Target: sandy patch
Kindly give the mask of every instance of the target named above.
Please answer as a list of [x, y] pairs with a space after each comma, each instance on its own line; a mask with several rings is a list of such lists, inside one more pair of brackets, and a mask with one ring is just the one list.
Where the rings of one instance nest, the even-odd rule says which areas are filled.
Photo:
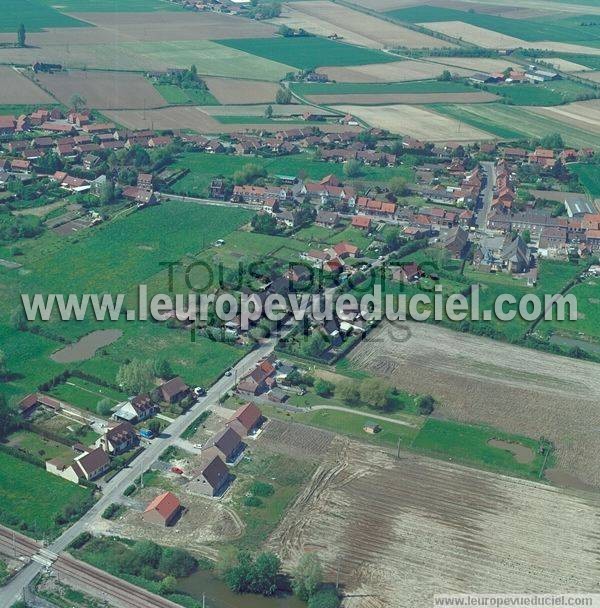
[[[339, 82], [395, 82], [428, 79], [440, 76], [445, 69], [450, 69], [446, 66], [417, 60], [409, 60], [386, 63], [347, 67], [321, 67], [317, 71], [328, 75], [330, 79]], [[460, 76], [466, 76], [472, 74], [472, 70], [457, 68], [449, 71]]]
[[349, 105], [347, 106], [338, 106], [339, 109], [358, 117], [373, 126], [389, 130], [394, 133], [411, 136], [416, 138], [434, 142], [455, 141], [464, 141], [464, 142], [493, 139], [493, 136], [485, 132], [465, 124], [420, 107], [405, 105], [377, 106], [365, 106]]

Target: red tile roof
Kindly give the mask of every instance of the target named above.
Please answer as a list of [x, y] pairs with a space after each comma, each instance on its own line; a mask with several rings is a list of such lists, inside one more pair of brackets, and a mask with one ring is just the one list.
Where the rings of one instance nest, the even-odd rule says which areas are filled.
[[148, 505], [145, 510], [145, 514], [151, 511], [156, 511], [165, 521], [169, 520], [177, 511], [181, 506], [181, 504], [175, 495], [170, 492], [166, 492], [158, 496], [152, 501]]

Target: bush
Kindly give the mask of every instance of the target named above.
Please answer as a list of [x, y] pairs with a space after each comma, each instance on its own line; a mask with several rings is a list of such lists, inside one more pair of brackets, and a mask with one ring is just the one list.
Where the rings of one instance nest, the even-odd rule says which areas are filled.
[[339, 608], [340, 604], [341, 604], [340, 599], [336, 591], [332, 589], [325, 589], [317, 592], [312, 596], [310, 598], [308, 602], [308, 608]]
[[81, 533], [71, 542], [70, 547], [74, 549], [80, 549], [92, 539], [92, 535], [87, 531]]
[[260, 507], [264, 504], [263, 503], [260, 498], [250, 495], [252, 496], [246, 496], [243, 501], [243, 505], [249, 507]]
[[416, 402], [420, 415], [428, 415], [432, 413], [434, 409], [435, 401], [433, 397], [429, 395], [418, 396]]
[[274, 492], [274, 489], [272, 485], [268, 483], [258, 481], [254, 481], [251, 485], [249, 490], [252, 495], [256, 496], [265, 497], [272, 496]]
[[335, 389], [335, 385], [331, 382], [321, 379], [317, 379], [314, 384], [314, 388], [317, 395], [323, 397], [330, 397], [333, 393]]
[[118, 504], [116, 503], [112, 503], [106, 508], [102, 514], [102, 518], [110, 520], [111, 519], [112, 519], [118, 514], [122, 507]]
[[136, 490], [136, 486], [135, 484], [131, 484], [123, 491], [124, 496], [129, 496], [133, 494]]

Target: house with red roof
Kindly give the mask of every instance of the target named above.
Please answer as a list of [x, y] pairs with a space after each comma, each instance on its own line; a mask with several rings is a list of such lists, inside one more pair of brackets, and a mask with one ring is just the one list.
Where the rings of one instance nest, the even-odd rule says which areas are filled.
[[369, 231], [371, 227], [371, 219], [365, 216], [357, 216], [352, 217], [351, 225], [362, 230]]
[[226, 424], [232, 428], [242, 437], [253, 434], [264, 423], [264, 418], [260, 409], [254, 402], [248, 402], [236, 410], [236, 411]]
[[168, 526], [172, 524], [180, 513], [182, 507], [178, 498], [170, 492], [165, 492], [154, 499], [150, 502], [144, 511], [143, 518], [145, 522], [164, 526]]

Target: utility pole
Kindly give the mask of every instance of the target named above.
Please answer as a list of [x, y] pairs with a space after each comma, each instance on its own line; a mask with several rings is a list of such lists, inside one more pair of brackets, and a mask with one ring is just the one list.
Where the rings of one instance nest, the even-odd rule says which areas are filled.
[[15, 532], [16, 531], [12, 530], [12, 539], [13, 553], [15, 558], [17, 557], [16, 546]]
[[205, 608], [205, 595], [203, 592], [202, 601], [202, 608]]
[[399, 460], [400, 458], [400, 448], [401, 440], [399, 437], [398, 440], [397, 447], [396, 460]]

